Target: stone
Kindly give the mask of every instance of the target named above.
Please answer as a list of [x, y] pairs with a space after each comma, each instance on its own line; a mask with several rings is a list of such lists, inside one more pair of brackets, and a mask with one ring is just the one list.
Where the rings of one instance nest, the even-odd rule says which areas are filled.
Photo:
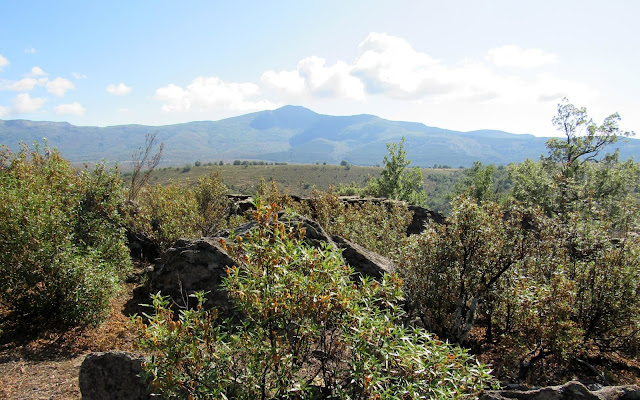
[[563, 385], [547, 387], [528, 391], [512, 390], [487, 391], [480, 396], [478, 400], [503, 400], [507, 399], [530, 400], [630, 400], [640, 400], [640, 387], [636, 386], [608, 386], [596, 391], [591, 391], [581, 383], [577, 381], [571, 381]]
[[178, 307], [185, 307], [194, 306], [195, 299], [189, 297], [192, 293], [200, 291], [208, 292], [206, 295], [208, 307], [216, 307], [224, 313], [232, 313], [227, 294], [222, 285], [223, 279], [226, 275], [226, 268], [235, 265], [233, 260], [219, 242], [219, 238], [211, 237], [205, 237], [193, 240], [181, 239], [165, 252], [156, 265], [149, 281], [149, 293], [154, 294], [159, 292], [165, 296], [170, 296]]
[[367, 276], [376, 279], [381, 279], [385, 273], [391, 273], [395, 271], [395, 266], [392, 261], [387, 258], [339, 236], [332, 237], [334, 243], [343, 250], [342, 255], [348, 265], [353, 268], [355, 273], [362, 276]]
[[152, 398], [151, 391], [148, 384], [141, 376], [143, 358], [121, 351], [112, 351], [101, 353], [91, 353], [86, 356], [80, 367], [79, 378], [79, 385], [83, 400], [140, 400]]

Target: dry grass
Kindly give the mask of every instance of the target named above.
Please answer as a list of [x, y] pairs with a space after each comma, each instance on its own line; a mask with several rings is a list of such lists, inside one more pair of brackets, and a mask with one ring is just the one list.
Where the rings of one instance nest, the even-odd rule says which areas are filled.
[[[305, 196], [309, 194], [313, 188], [323, 191], [328, 190], [330, 186], [347, 185], [353, 183], [365, 187], [370, 177], [379, 177], [383, 168], [372, 166], [352, 166], [348, 168], [337, 165], [317, 165], [293, 164], [291, 165], [235, 165], [214, 166], [204, 165], [199, 167], [191, 166], [187, 172], [182, 172], [185, 167], [169, 167], [157, 169], [153, 174], [150, 183], [165, 185], [171, 183], [197, 182], [198, 178], [205, 176], [214, 170], [220, 174], [225, 184], [234, 192], [253, 195], [259, 186], [261, 179], [269, 182], [273, 179], [278, 185], [281, 191], [294, 195]], [[424, 182], [427, 193], [435, 188], [436, 183], [428, 178], [429, 175], [450, 175], [460, 171], [456, 169], [423, 169]]]

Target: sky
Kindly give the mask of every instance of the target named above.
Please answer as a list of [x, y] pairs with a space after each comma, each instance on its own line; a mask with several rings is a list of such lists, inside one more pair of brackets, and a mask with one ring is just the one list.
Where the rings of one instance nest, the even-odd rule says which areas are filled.
[[130, 1], [0, 0], [0, 119], [25, 119], [41, 121], [66, 121], [75, 125], [104, 126], [127, 124], [161, 125], [200, 120], [216, 120], [291, 104], [303, 106], [322, 114], [341, 115], [373, 114], [387, 119], [420, 122], [430, 126], [463, 131], [494, 129], [545, 136], [558, 134], [550, 122], [564, 96], [577, 106], [584, 106], [597, 123], [616, 111], [621, 115], [623, 130], [640, 130], [640, 36], [637, 19], [640, 14], [640, 0], [541, 0], [337, 1], [249, 0], [225, 1]]

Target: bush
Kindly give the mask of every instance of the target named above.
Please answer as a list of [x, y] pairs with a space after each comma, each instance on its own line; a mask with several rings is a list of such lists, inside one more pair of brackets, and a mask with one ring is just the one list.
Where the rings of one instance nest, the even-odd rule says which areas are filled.
[[121, 182], [117, 174], [108, 173], [101, 164], [92, 171], [86, 169], [79, 171], [73, 168], [58, 152], [47, 147], [30, 150], [25, 146], [16, 154], [3, 147], [0, 156], [0, 246], [3, 250], [0, 254], [0, 301], [9, 309], [21, 314], [46, 315], [66, 324], [90, 324], [98, 322], [104, 315], [110, 298], [116, 291], [120, 282], [130, 271], [131, 266], [123, 230], [124, 223], [118, 210], [124, 199]]
[[343, 203], [333, 191], [323, 192], [314, 191], [312, 194], [311, 209], [310, 215], [320, 223], [329, 234], [343, 237], [379, 254], [392, 258], [397, 258], [397, 250], [402, 244], [406, 238], [406, 231], [412, 220], [413, 214], [404, 204], [397, 202], [389, 202], [375, 203], [366, 201], [361, 203], [349, 204]]
[[245, 317], [241, 324], [217, 321], [216, 311], [206, 311], [202, 306], [204, 294], [196, 295], [201, 304], [195, 309], [181, 311], [177, 322], [169, 308], [169, 301], [157, 295], [154, 300], [155, 313], [146, 326], [139, 317], [141, 344], [156, 355], [144, 368], [159, 392], [167, 398], [258, 398], [265, 399], [288, 398], [403, 399], [428, 397], [446, 399], [472, 398], [491, 381], [487, 368], [476, 361], [462, 349], [445, 344], [423, 331], [406, 329], [396, 323], [403, 314], [398, 302], [402, 297], [399, 278], [386, 276], [380, 283], [365, 279], [357, 287], [349, 278], [351, 271], [346, 267], [339, 253], [329, 248], [318, 249], [305, 246], [302, 239], [303, 231], [287, 227], [278, 221], [276, 208], [259, 204], [255, 216], [258, 227], [244, 239], [238, 237], [232, 244], [223, 243], [236, 262], [224, 284], [232, 300]]
[[[621, 351], [633, 356], [637, 355], [640, 320], [640, 267], [637, 256], [640, 244], [637, 235], [617, 230], [615, 239], [610, 236], [614, 222], [587, 218], [579, 213], [571, 213], [560, 218], [546, 216], [541, 209], [524, 211], [514, 207], [507, 208], [488, 201], [478, 204], [469, 197], [459, 197], [454, 201], [452, 214], [445, 225], [431, 225], [423, 234], [412, 236], [402, 250], [400, 269], [411, 308], [427, 328], [454, 342], [465, 342], [477, 320], [484, 325], [487, 343], [499, 339], [504, 356], [528, 365], [552, 355], [558, 363], [574, 357], [582, 357], [588, 351]], [[635, 212], [631, 207], [629, 219], [633, 220]]]
[[473, 327], [480, 307], [491, 308], [493, 304], [486, 304], [494, 297], [494, 292], [504, 277], [526, 254], [530, 237], [521, 226], [523, 215], [514, 210], [508, 215], [495, 203], [486, 202], [479, 205], [469, 198], [461, 196], [454, 201], [452, 213], [445, 226], [432, 222], [422, 234], [412, 236], [402, 250], [401, 271], [413, 310], [427, 328], [454, 342], [466, 342]]
[[193, 188], [194, 194], [197, 204], [197, 209], [198, 213], [197, 224], [200, 230], [201, 236], [208, 236], [213, 234], [226, 226], [226, 220], [232, 203], [226, 195], [227, 189], [219, 175], [216, 171], [212, 171], [208, 177], [202, 177], [198, 180], [198, 184]]
[[132, 230], [143, 233], [158, 245], [161, 250], [165, 250], [180, 238], [189, 238], [212, 235], [220, 230], [243, 223], [242, 218], [230, 218], [230, 212], [231, 202], [227, 196], [227, 189], [219, 175], [216, 171], [212, 171], [209, 176], [199, 178], [198, 183], [192, 187], [176, 184], [149, 186], [144, 187], [139, 196], [139, 202], [131, 205], [129, 224]]
[[200, 233], [198, 226], [198, 206], [193, 191], [187, 187], [174, 184], [164, 186], [158, 185], [144, 187], [138, 196], [139, 202], [133, 205], [129, 224], [134, 231], [143, 233], [154, 241], [159, 247], [163, 251], [170, 247], [178, 239], [184, 237], [198, 237]]

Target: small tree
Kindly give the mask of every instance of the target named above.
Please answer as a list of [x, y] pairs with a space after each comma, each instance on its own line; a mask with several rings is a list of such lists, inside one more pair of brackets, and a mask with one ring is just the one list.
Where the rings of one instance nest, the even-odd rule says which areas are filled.
[[26, 145], [16, 154], [4, 147], [0, 148], [0, 258], [0, 304], [21, 316], [28, 315], [45, 316], [66, 324], [90, 324], [99, 322], [107, 310], [110, 298], [115, 294], [119, 284], [130, 271], [131, 264], [122, 227], [124, 223], [118, 209], [123, 200], [122, 184], [117, 173], [107, 172], [102, 164], [91, 170], [78, 171], [55, 150], [45, 146], [42, 152], [38, 146], [32, 151]]
[[421, 170], [417, 167], [407, 171], [407, 167], [411, 164], [411, 161], [406, 159], [406, 152], [404, 149], [404, 137], [400, 143], [387, 143], [388, 156], [385, 156], [383, 162], [384, 166], [380, 178], [374, 178], [370, 181], [368, 190], [378, 196], [393, 199], [405, 201], [412, 204], [423, 204], [426, 200], [426, 195], [423, 189], [423, 178]]
[[562, 216], [572, 211], [586, 212], [590, 209], [603, 209], [603, 206], [608, 206], [609, 217], [615, 219], [617, 214], [615, 202], [626, 198], [634, 188], [638, 172], [633, 162], [620, 163], [618, 151], [603, 154], [607, 147], [617, 142], [619, 138], [633, 135], [635, 133], [622, 131], [619, 127], [620, 116], [616, 113], [607, 117], [601, 125], [596, 124], [588, 115], [584, 107], [578, 108], [565, 99], [558, 106], [558, 113], [553, 119], [553, 123], [565, 138], [552, 138], [546, 144], [549, 151], [548, 156], [542, 157], [538, 165], [528, 162], [511, 167], [511, 177], [514, 183], [513, 196], [524, 204], [542, 206], [548, 214]]
[[475, 323], [478, 312], [481, 308], [491, 308], [491, 297], [503, 278], [527, 253], [530, 237], [521, 225], [524, 216], [515, 209], [508, 214], [494, 202], [477, 203], [469, 197], [461, 196], [454, 200], [452, 213], [446, 225], [431, 223], [421, 235], [413, 235], [402, 249], [401, 272], [412, 309], [427, 328], [456, 343], [465, 343]]

